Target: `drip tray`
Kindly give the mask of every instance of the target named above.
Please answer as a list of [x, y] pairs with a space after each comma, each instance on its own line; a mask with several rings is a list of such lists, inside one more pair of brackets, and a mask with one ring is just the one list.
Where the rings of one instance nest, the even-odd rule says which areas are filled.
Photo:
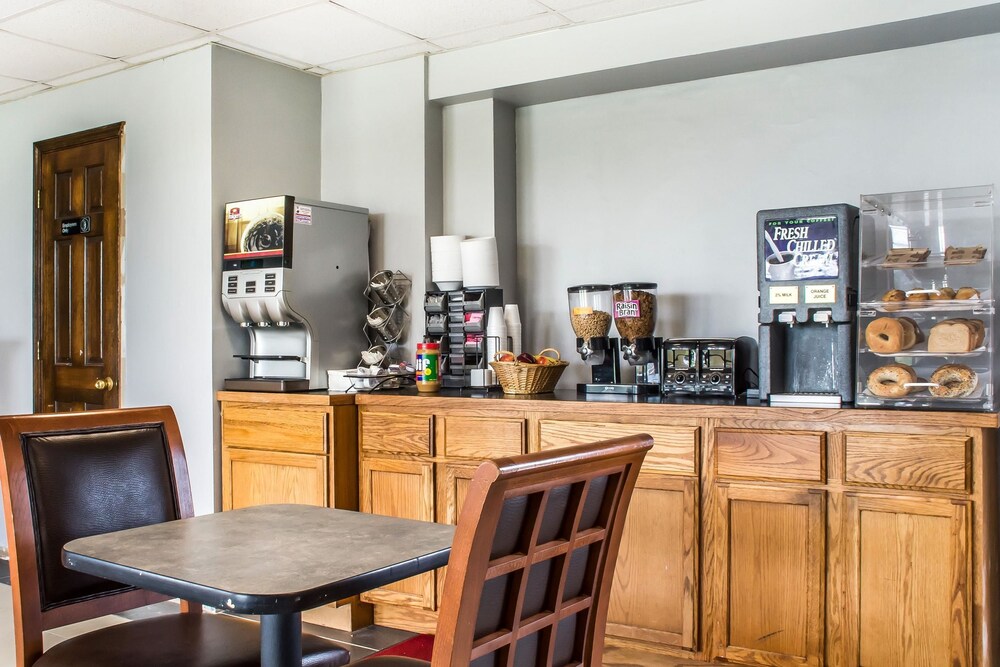
[[310, 383], [308, 379], [294, 378], [227, 378], [224, 382], [224, 390], [237, 391], [278, 392], [285, 392], [308, 391]]

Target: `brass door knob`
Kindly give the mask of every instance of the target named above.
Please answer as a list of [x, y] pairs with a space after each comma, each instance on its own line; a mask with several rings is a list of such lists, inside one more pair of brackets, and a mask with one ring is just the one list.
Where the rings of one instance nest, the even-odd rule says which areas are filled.
[[106, 377], [101, 379], [97, 379], [94, 386], [98, 390], [103, 390], [110, 391], [114, 388], [115, 384], [114, 380], [110, 377]]

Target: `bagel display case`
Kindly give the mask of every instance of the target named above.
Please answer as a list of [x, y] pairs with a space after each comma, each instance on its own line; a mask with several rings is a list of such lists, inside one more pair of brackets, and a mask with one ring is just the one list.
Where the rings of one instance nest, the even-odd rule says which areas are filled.
[[861, 196], [858, 338], [856, 405], [867, 406], [995, 411], [993, 360], [997, 342], [995, 315], [997, 233], [995, 223], [994, 187], [980, 186]]

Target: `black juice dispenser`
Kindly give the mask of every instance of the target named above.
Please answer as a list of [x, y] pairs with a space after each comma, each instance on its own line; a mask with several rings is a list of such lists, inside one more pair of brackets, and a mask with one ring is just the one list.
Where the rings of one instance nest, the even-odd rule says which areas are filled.
[[759, 304], [759, 360], [761, 401], [768, 400], [773, 404], [808, 404], [834, 407], [854, 400], [854, 368], [856, 325], [858, 256], [858, 208], [845, 204], [758, 211], [757, 216], [757, 245]]

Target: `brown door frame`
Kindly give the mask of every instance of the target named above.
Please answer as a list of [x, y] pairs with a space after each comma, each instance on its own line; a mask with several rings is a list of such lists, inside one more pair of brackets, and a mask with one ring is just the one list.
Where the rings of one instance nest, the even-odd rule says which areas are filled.
[[[36, 296], [42, 282], [42, 266], [43, 254], [47, 249], [40, 244], [42, 219], [41, 195], [42, 179], [42, 156], [47, 153], [116, 138], [119, 143], [117, 171], [118, 177], [118, 201], [113, 203], [118, 213], [118, 233], [115, 240], [119, 264], [115, 279], [118, 302], [118, 320], [112, 333], [119, 338], [118, 357], [115, 361], [117, 378], [122, 378], [121, 359], [122, 348], [120, 338], [122, 328], [121, 279], [120, 265], [124, 235], [123, 182], [122, 164], [124, 157], [124, 135], [125, 121], [40, 141], [34, 143], [33, 212], [33, 323], [32, 338], [35, 343], [35, 358], [33, 366], [33, 411], [38, 412], [44, 409], [42, 398], [42, 386], [43, 372], [40, 346], [42, 335], [43, 316]], [[120, 406], [120, 383], [114, 390]]]

